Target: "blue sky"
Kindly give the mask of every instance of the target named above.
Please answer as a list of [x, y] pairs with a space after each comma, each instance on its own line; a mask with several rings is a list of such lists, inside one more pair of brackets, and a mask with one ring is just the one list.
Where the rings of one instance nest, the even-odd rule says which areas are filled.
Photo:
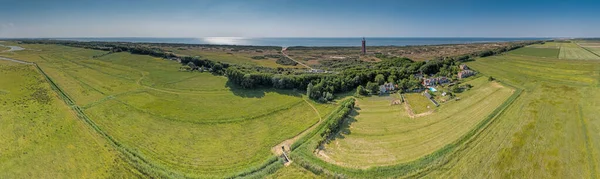
[[148, 0], [130, 1], [107, 0], [103, 1], [81, 0], [26, 0], [0, 0], [0, 37], [200, 37], [376, 37], [600, 37], [600, 1], [567, 1], [563, 0], [527, 1], [505, 0], [450, 0], [446, 1], [402, 0], [379, 1], [375, 0], [259, 0], [172, 0], [168, 1]]

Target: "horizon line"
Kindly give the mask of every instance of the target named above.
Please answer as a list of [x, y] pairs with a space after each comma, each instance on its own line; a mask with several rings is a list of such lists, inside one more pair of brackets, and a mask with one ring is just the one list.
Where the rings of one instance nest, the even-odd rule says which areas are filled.
[[600, 38], [600, 37], [572, 37], [556, 36], [552, 37], [550, 36], [546, 37], [524, 36], [516, 36], [512, 37], [508, 36], [501, 37], [489, 36], [469, 36], [471, 37], [463, 36], [370, 36], [372, 37], [366, 36], [362, 36], [340, 37], [332, 36], [328, 37], [326, 36], [308, 37], [310, 36], [302, 37], [296, 37], [292, 36], [286, 37], [287, 36], [269, 37], [254, 37], [232, 36], [218, 36], [196, 37], [155, 37], [133, 36], [105, 36], [101, 37], [95, 36], [89, 36], [85, 37], [0, 37], [0, 39], [61, 39], [74, 38], [72, 39], [81, 38], [89, 38], [93, 39], [112, 38], [140, 38], [175, 39], [191, 39], [214, 38], [244, 38], [248, 39], [257, 38], [364, 38], [410, 38], [496, 38], [500, 39], [507, 38], [550, 38], [554, 39], [555, 38]]

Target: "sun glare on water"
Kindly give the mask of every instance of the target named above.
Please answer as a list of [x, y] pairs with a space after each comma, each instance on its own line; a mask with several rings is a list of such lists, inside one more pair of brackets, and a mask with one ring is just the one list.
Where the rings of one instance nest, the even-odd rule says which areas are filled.
[[245, 38], [241, 37], [205, 37], [207, 38], [202, 38], [202, 40], [208, 43], [212, 44], [216, 44], [233, 45], [239, 45], [244, 44], [245, 40]]

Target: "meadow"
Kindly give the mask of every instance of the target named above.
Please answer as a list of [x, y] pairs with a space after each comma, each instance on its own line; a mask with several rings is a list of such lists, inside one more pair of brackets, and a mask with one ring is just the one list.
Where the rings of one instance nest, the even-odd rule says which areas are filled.
[[[503, 86], [495, 82], [489, 82], [484, 77], [469, 81], [474, 87], [470, 90], [460, 94], [461, 101], [452, 101], [436, 108], [425, 97], [416, 94], [435, 108], [432, 114], [414, 118], [409, 117], [408, 113], [403, 105], [390, 105], [390, 101], [395, 99], [388, 96], [362, 98], [357, 101], [355, 111], [351, 118], [347, 119], [344, 127], [345, 131], [340, 132], [329, 144], [325, 145], [320, 157], [327, 161], [344, 166], [356, 168], [366, 168], [374, 166], [383, 166], [411, 162], [442, 148], [446, 145], [456, 141], [476, 126], [505, 101], [513, 93], [512, 89]], [[411, 95], [407, 95], [407, 101], [411, 104]]]
[[427, 112], [433, 110], [436, 106], [428, 99], [420, 93], [406, 93], [408, 94], [404, 94], [404, 97], [411, 109], [414, 114], [418, 114]]
[[600, 56], [600, 47], [584, 47], [587, 49], [598, 56]]
[[274, 68], [305, 68], [300, 65], [293, 66], [281, 65], [276, 63], [277, 59], [276, 58], [254, 59], [251, 57], [256, 56], [261, 56], [269, 54], [279, 54], [279, 51], [270, 50], [262, 51], [231, 51], [227, 49], [211, 48], [185, 48], [165, 47], [161, 47], [164, 49], [172, 52], [179, 55], [194, 56], [198, 56], [215, 61], [223, 62], [231, 64], [247, 65], [254, 66], [260, 66]]
[[[389, 105], [395, 98], [391, 96], [361, 98], [357, 100], [355, 110], [345, 122], [340, 133], [323, 146], [309, 142], [293, 153], [293, 157], [305, 168], [315, 173], [336, 177], [363, 178], [413, 177], [442, 178], [593, 178], [599, 177], [600, 165], [600, 119], [598, 114], [600, 95], [600, 65], [599, 61], [535, 57], [537, 52], [529, 51], [533, 54], [516, 54], [510, 53], [478, 59], [467, 63], [470, 67], [482, 73], [482, 77], [465, 82], [474, 85], [472, 89], [460, 94], [460, 101], [450, 101], [437, 108], [432, 114], [411, 119], [406, 115], [405, 108]], [[497, 81], [489, 82], [486, 76], [493, 76]], [[560, 44], [569, 46], [574, 44]]]
[[509, 52], [509, 53], [519, 55], [523, 55], [539, 57], [556, 58], [558, 58], [560, 50], [558, 48], [554, 48], [534, 47], [523, 47], [525, 48], [520, 48]]
[[565, 42], [547, 42], [543, 44], [537, 44], [522, 48], [518, 49], [508, 52], [508, 54], [520, 55], [536, 57], [556, 58], [570, 60], [600, 60], [600, 56], [593, 53], [593, 48], [589, 48], [585, 46], [579, 46], [582, 45], [586, 45], [585, 43]]
[[103, 138], [92, 131], [84, 122], [80, 121], [67, 105], [56, 95], [44, 78], [33, 66], [0, 60], [0, 107], [0, 164], [0, 178], [135, 178], [138, 174], [126, 162], [122, 161], [118, 152], [111, 148]]
[[582, 42], [577, 42], [578, 45], [583, 48], [593, 53], [598, 56], [600, 56], [600, 41], [580, 41]]
[[[180, 63], [150, 56], [116, 53], [55, 45], [21, 45], [27, 50], [1, 53], [0, 56], [35, 62], [40, 68], [0, 60], [0, 104], [5, 110], [0, 111], [0, 160], [0, 178], [226, 178], [230, 177], [271, 178], [381, 178], [402, 177], [449, 178], [598, 178], [600, 169], [600, 102], [600, 61], [593, 59], [594, 46], [552, 42], [541, 45], [534, 45], [499, 55], [476, 59], [466, 64], [481, 74], [461, 81], [473, 85], [471, 89], [455, 94], [461, 100], [450, 100], [436, 107], [420, 93], [405, 94], [408, 103], [392, 105], [401, 96], [397, 94], [366, 97], [349, 97], [325, 104], [309, 101], [302, 91], [266, 89], [242, 89], [228, 82], [227, 78], [207, 73], [178, 71]], [[273, 149], [283, 143], [290, 148], [291, 165], [285, 166]], [[338, 121], [342, 121], [340, 130], [329, 134]], [[223, 56], [223, 60], [247, 61]], [[423, 115], [411, 117], [409, 110]], [[2, 42], [6, 45], [16, 45], [11, 42]], [[487, 80], [492, 75], [496, 81]], [[351, 112], [346, 117], [344, 110]]]
[[313, 125], [335, 108], [335, 104], [320, 104], [306, 101], [300, 92], [265, 89], [243, 90], [229, 84], [225, 77], [196, 72], [178, 72], [179, 64], [173, 61], [142, 55], [134, 55], [126, 53], [115, 53], [97, 58], [92, 58], [107, 52], [53, 45], [23, 45], [27, 50], [2, 54], [5, 56], [37, 63], [94, 123], [116, 146], [142, 162], [146, 168], [134, 165], [145, 174], [155, 177], [170, 177], [217, 178], [249, 175], [265, 167], [278, 167], [281, 163], [277, 157], [271, 153], [271, 148], [283, 141], [293, 137]]
[[443, 170], [438, 170], [428, 174], [432, 177], [453, 178], [457, 177], [476, 178], [597, 178], [600, 174], [600, 120], [599, 115], [600, 101], [600, 65], [597, 61], [581, 60], [561, 60], [555, 59], [526, 57], [511, 55], [503, 55], [478, 59], [467, 64], [478, 71], [523, 90], [522, 94], [501, 115], [466, 148], [460, 152], [457, 157], [450, 160]]
[[598, 56], [595, 54], [581, 47], [575, 43], [559, 43], [560, 45], [560, 53], [559, 58], [562, 59], [566, 59], [585, 60], [600, 60], [600, 56]]

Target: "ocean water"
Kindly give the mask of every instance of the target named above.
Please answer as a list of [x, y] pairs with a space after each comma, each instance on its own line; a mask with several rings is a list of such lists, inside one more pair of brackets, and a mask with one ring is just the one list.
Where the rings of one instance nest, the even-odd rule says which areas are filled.
[[[346, 47], [361, 46], [361, 42], [362, 38], [255, 38], [233, 37], [217, 37], [195, 38], [142, 38], [138, 37], [132, 38], [124, 37], [122, 38], [54, 38], [57, 40], [93, 41], [116, 42], [132, 42], [155, 43], [171, 43], [194, 44], [238, 45], [269, 46], [313, 46], [317, 47], [332, 46]], [[375, 37], [371, 38], [365, 37], [367, 46], [398, 46], [421, 45], [457, 44], [492, 42], [522, 41], [525, 40], [540, 40], [551, 39], [549, 38], [419, 38]]]

